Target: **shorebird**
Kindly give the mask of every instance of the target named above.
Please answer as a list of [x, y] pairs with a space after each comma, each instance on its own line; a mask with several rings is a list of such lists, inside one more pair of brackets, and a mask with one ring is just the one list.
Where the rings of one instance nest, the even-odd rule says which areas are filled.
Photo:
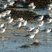
[[35, 29], [34, 33], [37, 34], [39, 31], [39, 27]]
[[11, 13], [11, 10], [9, 10], [5, 11], [7, 16], [8, 15]]
[[12, 18], [8, 20], [8, 23], [12, 23], [14, 19]]
[[22, 17], [20, 19], [19, 17], [17, 21], [24, 22], [24, 20]]
[[27, 6], [31, 7], [32, 10], [35, 9], [36, 6], [35, 6], [33, 2], [31, 3]]
[[40, 30], [45, 32], [48, 33], [52, 32], [52, 29], [51, 28]]
[[39, 27], [33, 30], [32, 31], [31, 33], [30, 31], [30, 36], [29, 36], [32, 40], [39, 31]]
[[20, 28], [22, 25], [22, 23], [20, 21], [17, 27]]
[[30, 37], [28, 38], [33, 39], [34, 38], [37, 33], [38, 35], [39, 29], [39, 27], [35, 28], [36, 27], [32, 27], [28, 28], [30, 29], [26, 28], [26, 31], [29, 33], [23, 37]]
[[6, 20], [10, 20], [11, 18], [11, 16], [7, 16], [6, 19]]
[[52, 16], [52, 3], [48, 5], [48, 13], [51, 18]]
[[42, 21], [44, 17], [45, 16], [40, 16], [38, 20], [38, 21]]
[[5, 4], [3, 8], [5, 9], [7, 6], [7, 4]]
[[7, 5], [6, 3], [2, 2], [0, 4], [1, 8], [0, 6], [1, 9], [6, 9]]
[[1, 23], [0, 28], [3, 28], [4, 26], [4, 24], [2, 24]]
[[17, 23], [20, 22], [21, 25], [19, 26], [26, 26], [27, 24], [27, 20], [25, 20], [21, 17], [22, 18], [18, 18]]
[[26, 28], [27, 31], [31, 31], [34, 30], [35, 27], [33, 26], [34, 27], [30, 27]]
[[35, 9], [36, 6], [34, 6], [36, 5], [32, 6], [31, 10], [32, 8], [32, 10]]
[[48, 5], [48, 10], [51, 10], [52, 8], [52, 3]]
[[26, 26], [27, 24], [27, 20], [25, 20], [21, 17], [22, 18], [18, 18], [16, 25], [15, 23], [14, 26], [18, 26], [19, 29], [21, 26]]
[[52, 19], [52, 10], [48, 12], [49, 15]]
[[11, 3], [10, 1], [8, 5], [10, 6], [13, 6], [14, 2], [15, 1], [11, 1]]
[[48, 22], [46, 23], [52, 23], [52, 18], [48, 19]]
[[6, 15], [6, 13], [2, 12], [1, 15], [3, 17], [7, 16]]
[[12, 16], [7, 16], [3, 19], [5, 20], [9, 23], [12, 23], [14, 19], [12, 18], [10, 17]]
[[50, 7], [48, 8], [49, 12], [52, 8]]
[[29, 38], [32, 39], [35, 37], [35, 34], [30, 34]]
[[2, 27], [4, 28], [0, 28], [0, 33], [4, 33], [6, 29], [6, 27]]
[[52, 31], [51, 28], [50, 28], [46, 30], [46, 33], [50, 33]]
[[25, 22], [25, 19], [22, 25], [22, 26], [26, 26], [27, 24], [27, 19]]
[[22, 26], [22, 22], [18, 21], [12, 26], [15, 27], [20, 28]]
[[0, 2], [0, 9], [6, 9], [7, 5], [6, 3], [2, 2]]
[[43, 26], [44, 22], [45, 21], [40, 21], [39, 26], [38, 24], [39, 27]]

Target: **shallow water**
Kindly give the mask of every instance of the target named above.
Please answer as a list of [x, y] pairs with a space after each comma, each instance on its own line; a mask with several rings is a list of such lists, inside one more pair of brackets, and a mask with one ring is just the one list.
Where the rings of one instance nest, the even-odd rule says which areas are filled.
[[[25, 48], [21, 48], [19, 47], [26, 44], [27, 45], [28, 45], [34, 41], [34, 39], [30, 39], [29, 37], [23, 37], [29, 33], [25, 31], [24, 30], [23, 28], [22, 31], [23, 29], [22, 33], [20, 29], [17, 30], [17, 26], [13, 27], [13, 23], [14, 25], [13, 21], [12, 24], [8, 24], [8, 26], [6, 22], [1, 20], [0, 23], [5, 23], [5, 24], [7, 28], [6, 32], [2, 34], [0, 34], [1, 38], [0, 39], [0, 52], [52, 52], [52, 32], [48, 34], [44, 33], [46, 32], [40, 31], [35, 37], [36, 40], [37, 38], [40, 42], [40, 44], [39, 45], [35, 45]], [[43, 26], [42, 28], [41, 26], [41, 29], [43, 29], [43, 27], [45, 28], [50, 28], [48, 27], [52, 28], [52, 24], [46, 24], [46, 22]], [[37, 23], [33, 23], [31, 24], [30, 22], [29, 27], [30, 25], [33, 26], [33, 24], [36, 28]], [[5, 37], [3, 41], [2, 38], [2, 37]], [[46, 12], [47, 12], [47, 11], [46, 10]], [[41, 11], [41, 13], [42, 13], [42, 12]]]

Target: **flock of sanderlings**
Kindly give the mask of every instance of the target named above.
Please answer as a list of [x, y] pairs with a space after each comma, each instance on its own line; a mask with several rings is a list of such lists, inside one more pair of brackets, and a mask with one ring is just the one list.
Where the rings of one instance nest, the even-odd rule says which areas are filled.
[[[46, 33], [49, 33], [52, 32], [52, 29], [51, 28], [48, 28], [48, 29], [40, 29], [41, 27], [43, 27], [46, 22], [47, 24], [52, 24], [52, 3], [48, 5], [48, 9], [47, 10], [48, 10], [48, 15], [50, 16], [45, 21], [44, 18], [47, 18], [42, 15], [42, 16], [41, 15], [37, 19], [34, 20], [39, 23], [36, 25], [36, 27], [34, 26], [33, 27], [28, 26], [28, 21], [23, 19], [22, 17], [21, 17], [17, 19], [17, 21], [15, 25], [13, 25], [14, 27], [17, 26], [17, 28], [25, 27], [25, 30], [30, 33], [29, 34], [23, 37], [29, 37], [30, 39], [33, 39], [35, 37], [35, 35], [39, 33], [39, 31], [45, 31]], [[10, 13], [11, 13], [11, 10], [7, 10], [1, 13], [0, 13], [0, 19], [5, 20], [8, 24], [12, 23], [14, 20], [13, 18], [11, 18]], [[6, 28], [4, 23], [0, 24], [0, 33], [4, 33], [7, 28]], [[28, 6], [29, 6], [30, 9], [31, 10], [33, 11], [37, 7], [34, 5], [34, 3], [30, 3]], [[38, 40], [35, 40], [35, 42], [33, 44], [37, 44], [38, 45], [39, 44], [39, 41]], [[28, 47], [25, 45], [22, 46], [22, 47]], [[32, 44], [29, 44], [32, 45]], [[10, 4], [11, 5], [11, 4]], [[36, 18], [36, 17], [35, 17]]]

